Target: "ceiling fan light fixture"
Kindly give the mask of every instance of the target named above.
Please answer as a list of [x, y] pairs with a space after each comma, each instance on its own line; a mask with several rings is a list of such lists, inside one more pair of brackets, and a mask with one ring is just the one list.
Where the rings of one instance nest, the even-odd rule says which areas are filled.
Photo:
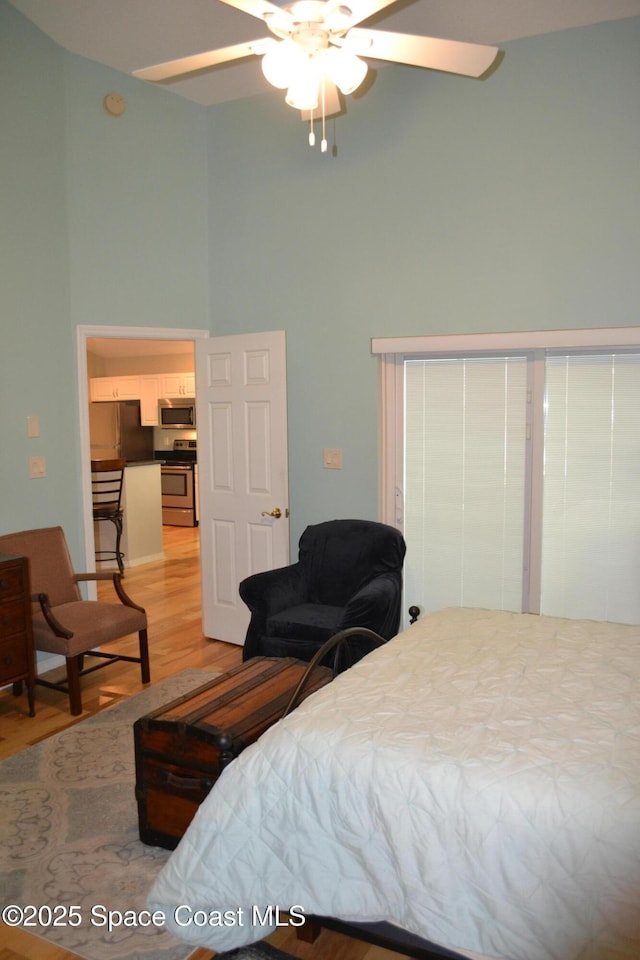
[[324, 55], [324, 70], [327, 76], [340, 90], [345, 96], [354, 92], [363, 82], [368, 71], [368, 67], [365, 61], [346, 51], [332, 46]]
[[288, 105], [302, 111], [313, 110], [317, 109], [319, 104], [320, 84], [320, 76], [312, 58], [308, 58], [305, 67], [298, 70], [292, 79], [286, 94], [285, 100]]
[[263, 73], [268, 82], [278, 89], [286, 89], [300, 70], [304, 70], [304, 63], [307, 58], [298, 44], [291, 40], [284, 40], [275, 44], [262, 58], [261, 65]]

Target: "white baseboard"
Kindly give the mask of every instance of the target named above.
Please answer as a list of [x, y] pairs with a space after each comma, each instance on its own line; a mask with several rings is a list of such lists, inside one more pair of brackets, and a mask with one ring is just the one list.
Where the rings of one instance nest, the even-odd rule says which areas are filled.
[[[133, 561], [125, 561], [124, 565], [125, 569], [152, 562], [166, 559], [164, 551], [150, 555], [138, 557]], [[97, 570], [105, 572], [118, 570], [116, 561], [99, 561], [96, 565]]]
[[61, 666], [66, 666], [65, 658], [61, 655], [51, 654], [46, 654], [41, 656], [36, 652], [37, 657], [36, 662], [36, 672], [38, 675]]
[[140, 565], [165, 559], [165, 554], [163, 550], [162, 552], [147, 556], [136, 558], [135, 561], [124, 565], [127, 566], [134, 567]]

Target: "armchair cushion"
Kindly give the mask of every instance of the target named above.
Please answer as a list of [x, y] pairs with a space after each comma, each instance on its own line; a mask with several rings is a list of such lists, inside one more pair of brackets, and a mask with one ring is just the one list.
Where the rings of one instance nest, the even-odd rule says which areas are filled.
[[342, 607], [309, 603], [294, 606], [275, 614], [267, 619], [266, 632], [268, 637], [278, 636], [284, 638], [298, 638], [302, 629], [306, 639], [321, 645], [341, 628], [339, 626], [344, 612]]
[[57, 636], [48, 624], [40, 611], [33, 615], [34, 646], [39, 650], [58, 654], [67, 657], [85, 653], [89, 647], [94, 648], [101, 647], [111, 641], [146, 629], [146, 615], [138, 610], [118, 603], [82, 600], [56, 606], [53, 610], [56, 618], [73, 635], [68, 639]]

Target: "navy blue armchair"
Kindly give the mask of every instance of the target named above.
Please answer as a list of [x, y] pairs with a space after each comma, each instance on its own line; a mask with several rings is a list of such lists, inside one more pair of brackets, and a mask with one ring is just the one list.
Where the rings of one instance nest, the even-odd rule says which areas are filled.
[[[291, 656], [308, 662], [323, 644], [338, 631], [353, 627], [365, 627], [388, 640], [397, 633], [400, 620], [402, 585], [402, 570], [406, 547], [403, 537], [394, 527], [375, 522], [362, 520], [334, 520], [307, 527], [300, 539], [298, 561], [290, 566], [250, 576], [240, 583], [239, 593], [252, 614], [243, 651], [243, 660], [256, 656]], [[357, 636], [349, 642], [349, 659], [352, 664], [371, 650], [375, 644]]]

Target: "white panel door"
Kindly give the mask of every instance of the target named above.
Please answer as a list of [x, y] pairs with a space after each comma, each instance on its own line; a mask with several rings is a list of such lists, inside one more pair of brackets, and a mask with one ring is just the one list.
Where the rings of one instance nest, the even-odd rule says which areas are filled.
[[203, 623], [205, 637], [243, 644], [250, 613], [238, 595], [239, 582], [251, 574], [289, 564], [288, 455], [287, 437], [286, 350], [284, 331], [271, 332], [211, 338], [196, 343], [196, 385]]

